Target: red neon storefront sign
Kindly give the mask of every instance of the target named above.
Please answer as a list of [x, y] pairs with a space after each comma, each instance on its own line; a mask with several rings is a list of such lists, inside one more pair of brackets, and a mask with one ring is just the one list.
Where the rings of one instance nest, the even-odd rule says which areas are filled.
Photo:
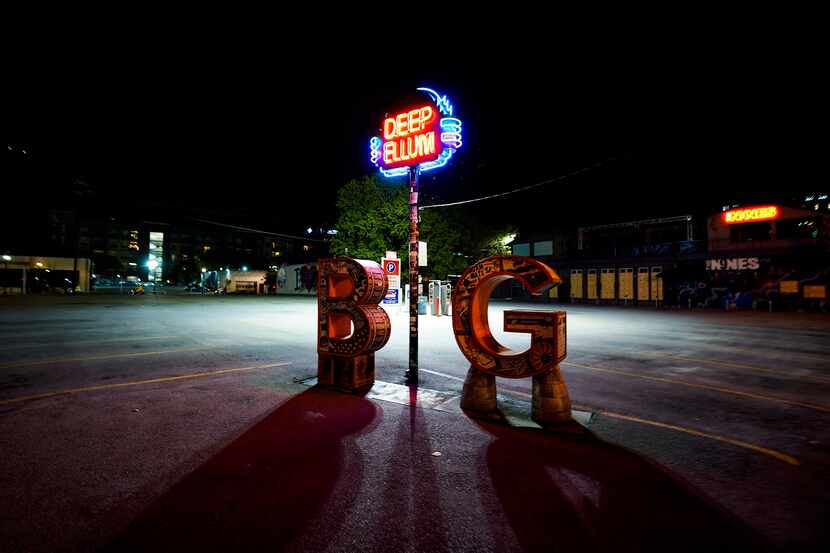
[[779, 214], [779, 210], [777, 206], [772, 205], [768, 206], [759, 206], [747, 208], [743, 208], [730, 210], [723, 213], [723, 221], [728, 224], [752, 222], [772, 220], [778, 218]]
[[419, 164], [437, 159], [442, 151], [439, 128], [439, 113], [437, 107], [431, 104], [426, 104], [415, 108], [404, 111], [384, 119], [383, 126], [382, 165], [388, 169]]

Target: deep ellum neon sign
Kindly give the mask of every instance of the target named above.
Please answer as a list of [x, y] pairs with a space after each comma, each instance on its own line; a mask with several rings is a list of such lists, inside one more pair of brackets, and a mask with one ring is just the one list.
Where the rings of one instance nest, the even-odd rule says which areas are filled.
[[381, 137], [375, 136], [370, 139], [370, 160], [386, 178], [408, 174], [410, 166], [417, 166], [421, 172], [444, 166], [462, 145], [461, 133], [462, 121], [453, 115], [453, 105], [447, 97], [429, 88], [417, 88], [431, 98], [431, 102], [426, 101], [401, 112], [386, 117], [383, 122]]

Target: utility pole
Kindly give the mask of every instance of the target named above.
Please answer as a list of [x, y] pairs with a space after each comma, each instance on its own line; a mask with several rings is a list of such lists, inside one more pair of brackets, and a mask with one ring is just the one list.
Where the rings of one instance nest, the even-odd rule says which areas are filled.
[[418, 385], [418, 306], [419, 298], [418, 263], [419, 229], [419, 218], [418, 203], [419, 169], [417, 165], [409, 166], [409, 260], [410, 308], [409, 367], [406, 373], [406, 380], [409, 385]]

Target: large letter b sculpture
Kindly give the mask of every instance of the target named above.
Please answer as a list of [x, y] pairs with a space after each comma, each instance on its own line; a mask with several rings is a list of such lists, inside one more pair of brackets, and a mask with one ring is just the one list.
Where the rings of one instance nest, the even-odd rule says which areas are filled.
[[478, 262], [464, 272], [453, 291], [452, 305], [454, 334], [461, 351], [471, 363], [463, 389], [461, 405], [465, 410], [482, 413], [493, 413], [497, 411], [495, 377], [517, 378], [532, 377], [532, 419], [540, 424], [558, 424], [571, 422], [571, 408], [569, 395], [558, 365], [566, 357], [566, 318], [564, 312], [544, 311], [510, 310], [504, 312], [504, 330], [510, 332], [523, 332], [532, 334], [530, 349], [523, 352], [512, 351], [500, 344], [493, 336], [489, 328], [488, 307], [490, 296], [497, 285], [512, 278], [519, 280], [527, 289], [536, 294], [562, 282], [554, 270], [542, 263], [528, 257], [509, 256], [505, 257], [491, 257]]
[[388, 284], [386, 275], [376, 262], [348, 258], [321, 259], [319, 266], [318, 284], [318, 384], [351, 392], [364, 392], [374, 384], [374, 353], [385, 345], [390, 335], [391, 325], [387, 314], [378, 304], [387, 293]]

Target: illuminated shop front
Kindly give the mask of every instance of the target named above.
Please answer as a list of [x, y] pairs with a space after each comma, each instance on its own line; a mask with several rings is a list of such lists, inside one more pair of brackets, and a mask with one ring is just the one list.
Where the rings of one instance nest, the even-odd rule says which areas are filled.
[[533, 256], [551, 265], [565, 280], [551, 299], [564, 302], [599, 304], [603, 303], [719, 307], [734, 303], [740, 308], [767, 308], [770, 302], [787, 307], [802, 306], [794, 300], [826, 301], [830, 262], [830, 215], [819, 211], [778, 204], [731, 206], [700, 220], [689, 215], [600, 225], [546, 235], [521, 234], [512, 245], [513, 254]]
[[736, 206], [709, 217], [706, 268], [710, 281], [722, 287], [743, 291], [751, 291], [761, 297], [775, 295], [784, 299], [804, 298], [805, 290], [816, 299], [826, 299], [826, 289], [830, 259], [830, 217], [817, 211], [780, 205]]
[[574, 303], [655, 305], [664, 301], [663, 273], [668, 272], [693, 273], [696, 266], [702, 267], [705, 254], [705, 240], [695, 239], [704, 232], [700, 223], [690, 215], [676, 216], [605, 224], [579, 228], [573, 231], [561, 230], [550, 235], [540, 234], [523, 234], [511, 244], [513, 255], [530, 255], [552, 266], [563, 279], [563, 284], [552, 292], [551, 300]]

